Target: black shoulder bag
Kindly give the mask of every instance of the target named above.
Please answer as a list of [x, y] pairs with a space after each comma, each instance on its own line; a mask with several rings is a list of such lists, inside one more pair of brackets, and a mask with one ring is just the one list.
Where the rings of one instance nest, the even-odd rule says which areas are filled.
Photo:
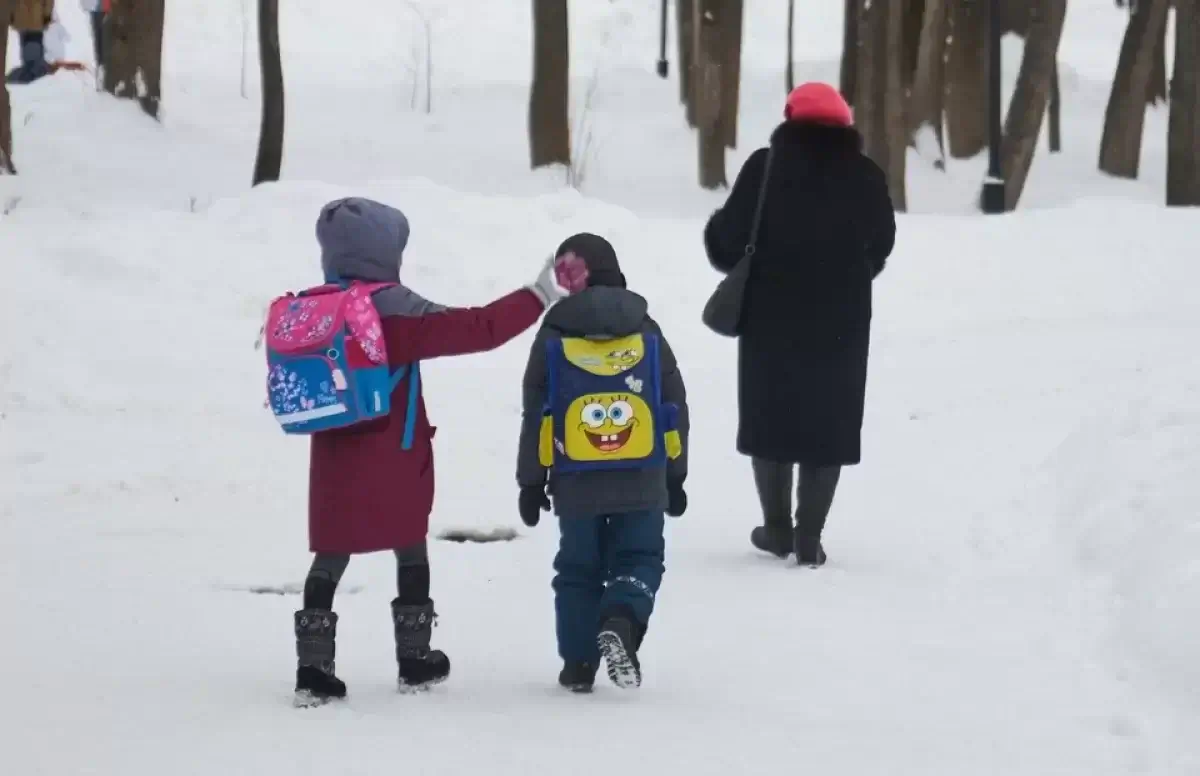
[[748, 241], [742, 258], [722, 280], [708, 300], [703, 311], [702, 320], [716, 334], [727, 337], [737, 337], [740, 333], [744, 299], [753, 256], [756, 251], [756, 244], [765, 202], [768, 182], [770, 177], [774, 148], [769, 148]]

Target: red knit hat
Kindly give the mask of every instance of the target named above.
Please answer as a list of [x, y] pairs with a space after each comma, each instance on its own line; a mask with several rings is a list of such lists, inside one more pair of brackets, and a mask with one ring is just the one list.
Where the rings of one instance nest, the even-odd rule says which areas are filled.
[[853, 126], [852, 110], [836, 88], [826, 83], [820, 82], [809, 82], [794, 88], [787, 98], [784, 115], [788, 121], [816, 123], [844, 127]]

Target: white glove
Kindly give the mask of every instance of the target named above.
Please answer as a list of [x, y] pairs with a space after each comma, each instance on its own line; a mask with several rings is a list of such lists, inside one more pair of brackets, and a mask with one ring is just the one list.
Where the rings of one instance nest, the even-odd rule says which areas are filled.
[[546, 261], [533, 284], [527, 286], [547, 308], [561, 299], [578, 292], [587, 287], [588, 270], [585, 261], [571, 252], [559, 257], [552, 256]]

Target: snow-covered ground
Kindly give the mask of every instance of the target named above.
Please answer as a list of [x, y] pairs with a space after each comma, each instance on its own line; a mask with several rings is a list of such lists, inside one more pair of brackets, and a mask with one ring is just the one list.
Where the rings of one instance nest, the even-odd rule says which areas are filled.
[[[435, 65], [432, 115], [410, 110], [409, 39], [419, 28], [410, 10], [378, 0], [288, 0], [284, 12], [289, 131], [284, 184], [247, 191], [257, 126], [257, 74], [240, 98], [241, 2], [171, 4], [163, 126], [97, 95], [88, 79], [65, 74], [13, 92], [19, 178], [0, 181], [0, 259], [10, 278], [0, 362], [0, 583], [9, 593], [0, 657], [5, 670], [4, 773], [39, 774], [547, 773], [637, 773], [1004, 774], [1200, 774], [1200, 484], [1200, 310], [1194, 302], [1200, 212], [1162, 210], [1163, 117], [1151, 115], [1142, 183], [1107, 182], [1093, 170], [1100, 115], [1124, 20], [1105, 0], [1073, 1], [1063, 53], [1066, 153], [1036, 160], [1025, 212], [992, 220], [968, 214], [982, 162], [955, 163], [947, 176], [913, 166], [913, 215], [901, 217], [898, 249], [880, 282], [863, 466], [847, 474], [828, 532], [831, 566], [811, 574], [753, 554], [746, 539], [758, 512], [747, 465], [733, 453], [734, 348], [703, 330], [697, 314], [715, 279], [701, 256], [700, 224], [721, 198], [693, 189], [693, 148], [669, 83], [654, 78], [656, 2], [572, 2], [577, 94], [599, 64], [598, 92], [590, 112], [596, 148], [583, 194], [563, 188], [561, 175], [525, 171], [529, 3], [432, 3]], [[574, 230], [610, 235], [631, 278], [672, 338], [691, 388], [694, 430], [690, 513], [669, 525], [667, 577], [644, 653], [648, 681], [639, 693], [568, 697], [557, 691], [549, 576], [556, 531], [550, 522], [508, 544], [433, 544], [434, 592], [442, 618], [435, 637], [456, 663], [452, 681], [425, 697], [396, 695], [388, 611], [394, 572], [386, 555], [355, 560], [340, 598], [339, 669], [353, 693], [346, 705], [302, 712], [290, 708], [295, 595], [260, 594], [261, 588], [295, 590], [305, 570], [305, 447], [281, 435], [261, 405], [263, 364], [252, 342], [270, 296], [318, 280], [311, 221], [322, 202], [353, 192], [400, 205], [414, 224], [404, 278], [425, 295], [456, 304], [481, 303], [528, 280], [548, 250]], [[436, 528], [518, 526], [512, 471], [526, 337], [495, 354], [428, 365], [429, 408], [439, 431]], [[773, 124], [782, 92], [782, 3], [750, 2], [742, 147], [731, 155], [730, 173]], [[838, 13], [800, 7], [797, 25], [801, 78], [833, 76], [840, 37]], [[83, 16], [68, 2], [62, 11], [80, 57], [88, 52]]]

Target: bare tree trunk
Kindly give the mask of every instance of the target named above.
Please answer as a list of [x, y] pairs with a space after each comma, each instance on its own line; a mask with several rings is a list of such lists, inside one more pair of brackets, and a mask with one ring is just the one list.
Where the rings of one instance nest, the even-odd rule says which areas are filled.
[[1176, 32], [1174, 68], [1170, 91], [1170, 109], [1168, 139], [1168, 161], [1166, 202], [1168, 206], [1200, 206], [1200, 0], [1176, 0], [1175, 28]]
[[1061, 124], [1061, 94], [1059, 80], [1059, 69], [1056, 61], [1054, 68], [1051, 85], [1050, 99], [1048, 109], [1049, 120], [1048, 131], [1049, 152], [1054, 153], [1061, 152], [1062, 147]]
[[903, 48], [902, 58], [903, 74], [903, 85], [907, 92], [911, 93], [918, 65], [920, 40], [924, 24], [925, 8], [928, 0], [901, 0]]
[[946, 63], [945, 115], [947, 144], [950, 155], [955, 158], [970, 158], [983, 151], [987, 144], [987, 116], [985, 8], [982, 0], [949, 0], [950, 43]]
[[857, 105], [858, 82], [858, 64], [860, 55], [861, 39], [859, 28], [862, 0], [844, 0], [843, 47], [840, 66], [839, 90], [848, 103], [852, 106]]
[[165, 15], [165, 0], [113, 0], [103, 28], [103, 88], [115, 97], [137, 100], [144, 111], [153, 118], [158, 118], [161, 98], [162, 51]]
[[[0, 175], [16, 173], [15, 167], [12, 156], [11, 106], [6, 83], [0, 83]], [[0, 75], [2, 75], [7, 63], [7, 47], [9, 35], [8, 22], [12, 15], [12, 0], [0, 0], [0, 49]]]
[[721, 49], [720, 66], [721, 85], [720, 122], [722, 137], [726, 147], [732, 149], [737, 147], [740, 89], [740, 74], [744, 21], [744, 0], [723, 0], [720, 9], [721, 16], [719, 20]]
[[1165, 22], [1156, 43], [1150, 86], [1150, 92], [1148, 96], [1148, 103], [1154, 105], [1167, 102], [1168, 92], [1166, 58], [1166, 43], [1167, 31]]
[[1005, 181], [1005, 203], [1008, 210], [1015, 209], [1021, 196], [1035, 154], [1041, 127], [1048, 106], [1059, 44], [1066, 14], [1066, 0], [1047, 0], [1033, 10], [1017, 83], [1005, 122], [1001, 154], [1001, 163]]
[[944, 156], [943, 134], [944, 84], [944, 67], [948, 20], [945, 0], [926, 0], [918, 49], [917, 62], [908, 114], [908, 132], [914, 137], [926, 125], [933, 127], [940, 154]]
[[1130, 17], [1123, 40], [1106, 110], [1099, 160], [1099, 170], [1117, 177], [1134, 179], [1138, 177], [1146, 106], [1155, 65], [1154, 60], [1159, 41], [1164, 39], [1170, 0], [1140, 0]]
[[133, 99], [137, 96], [137, 54], [135, 42], [137, 27], [135, 0], [113, 0], [104, 27], [103, 50], [105, 54], [103, 73], [103, 86], [106, 91], [116, 97]]
[[906, 162], [908, 143], [908, 136], [905, 114], [907, 99], [906, 82], [911, 83], [912, 70], [907, 67], [908, 40], [905, 3], [893, 0], [887, 4], [887, 23], [886, 38], [887, 46], [885, 96], [884, 114], [888, 143], [888, 164], [885, 168], [893, 206], [898, 211], [907, 211], [906, 180]]
[[785, 78], [786, 89], [789, 94], [796, 87], [794, 68], [794, 34], [795, 0], [788, 0], [787, 21], [786, 29], [787, 41], [786, 49], [787, 55]]
[[856, 12], [858, 19], [856, 26], [859, 34], [858, 55], [855, 67], [856, 83], [855, 122], [863, 138], [864, 152], [882, 168], [887, 171], [889, 146], [884, 108], [887, 88], [886, 61], [887, 40], [886, 35], [886, 9], [882, 3], [871, 0], [857, 0]]
[[138, 95], [138, 101], [144, 111], [152, 118], [158, 118], [161, 99], [162, 54], [165, 18], [165, 0], [137, 0], [135, 6], [137, 17], [137, 33], [135, 41], [136, 50], [135, 57], [140, 77]]
[[253, 176], [253, 185], [279, 180], [281, 172], [285, 124], [285, 99], [279, 36], [279, 0], [258, 0], [258, 14], [260, 61], [262, 84], [262, 111], [258, 151]]
[[693, 72], [693, 84], [698, 126], [699, 176], [701, 188], [716, 189], [727, 185], [725, 166], [725, 144], [720, 125], [722, 94], [721, 66], [719, 61], [721, 28], [724, 23], [718, 16], [721, 0], [690, 0], [693, 4], [695, 68]]
[[676, 0], [677, 38], [679, 68], [680, 100], [685, 107], [685, 114], [688, 125], [693, 128], [697, 126], [693, 84], [694, 78], [695, 57], [694, 46], [695, 32], [693, 26], [693, 13], [694, 9], [692, 0]]
[[533, 0], [534, 50], [534, 71], [529, 113], [529, 131], [531, 154], [531, 167], [535, 169], [555, 164], [570, 165], [571, 161], [569, 117], [569, 36], [567, 0]]
[[886, 173], [893, 203], [897, 210], [906, 210], [905, 167], [908, 135], [904, 109], [904, 70], [905, 4], [901, 2], [881, 3], [877, 1], [862, 4], [858, 29], [861, 35], [860, 56], [857, 64], [858, 84], [858, 103], [856, 109], [856, 121], [864, 138], [864, 150]]
[[[1002, 0], [998, 8], [998, 21], [1001, 26], [1001, 34], [1006, 35], [1012, 33], [1024, 38], [1028, 35], [1032, 16], [1035, 7], [1045, 0]], [[980, 0], [985, 3], [989, 0]]]

